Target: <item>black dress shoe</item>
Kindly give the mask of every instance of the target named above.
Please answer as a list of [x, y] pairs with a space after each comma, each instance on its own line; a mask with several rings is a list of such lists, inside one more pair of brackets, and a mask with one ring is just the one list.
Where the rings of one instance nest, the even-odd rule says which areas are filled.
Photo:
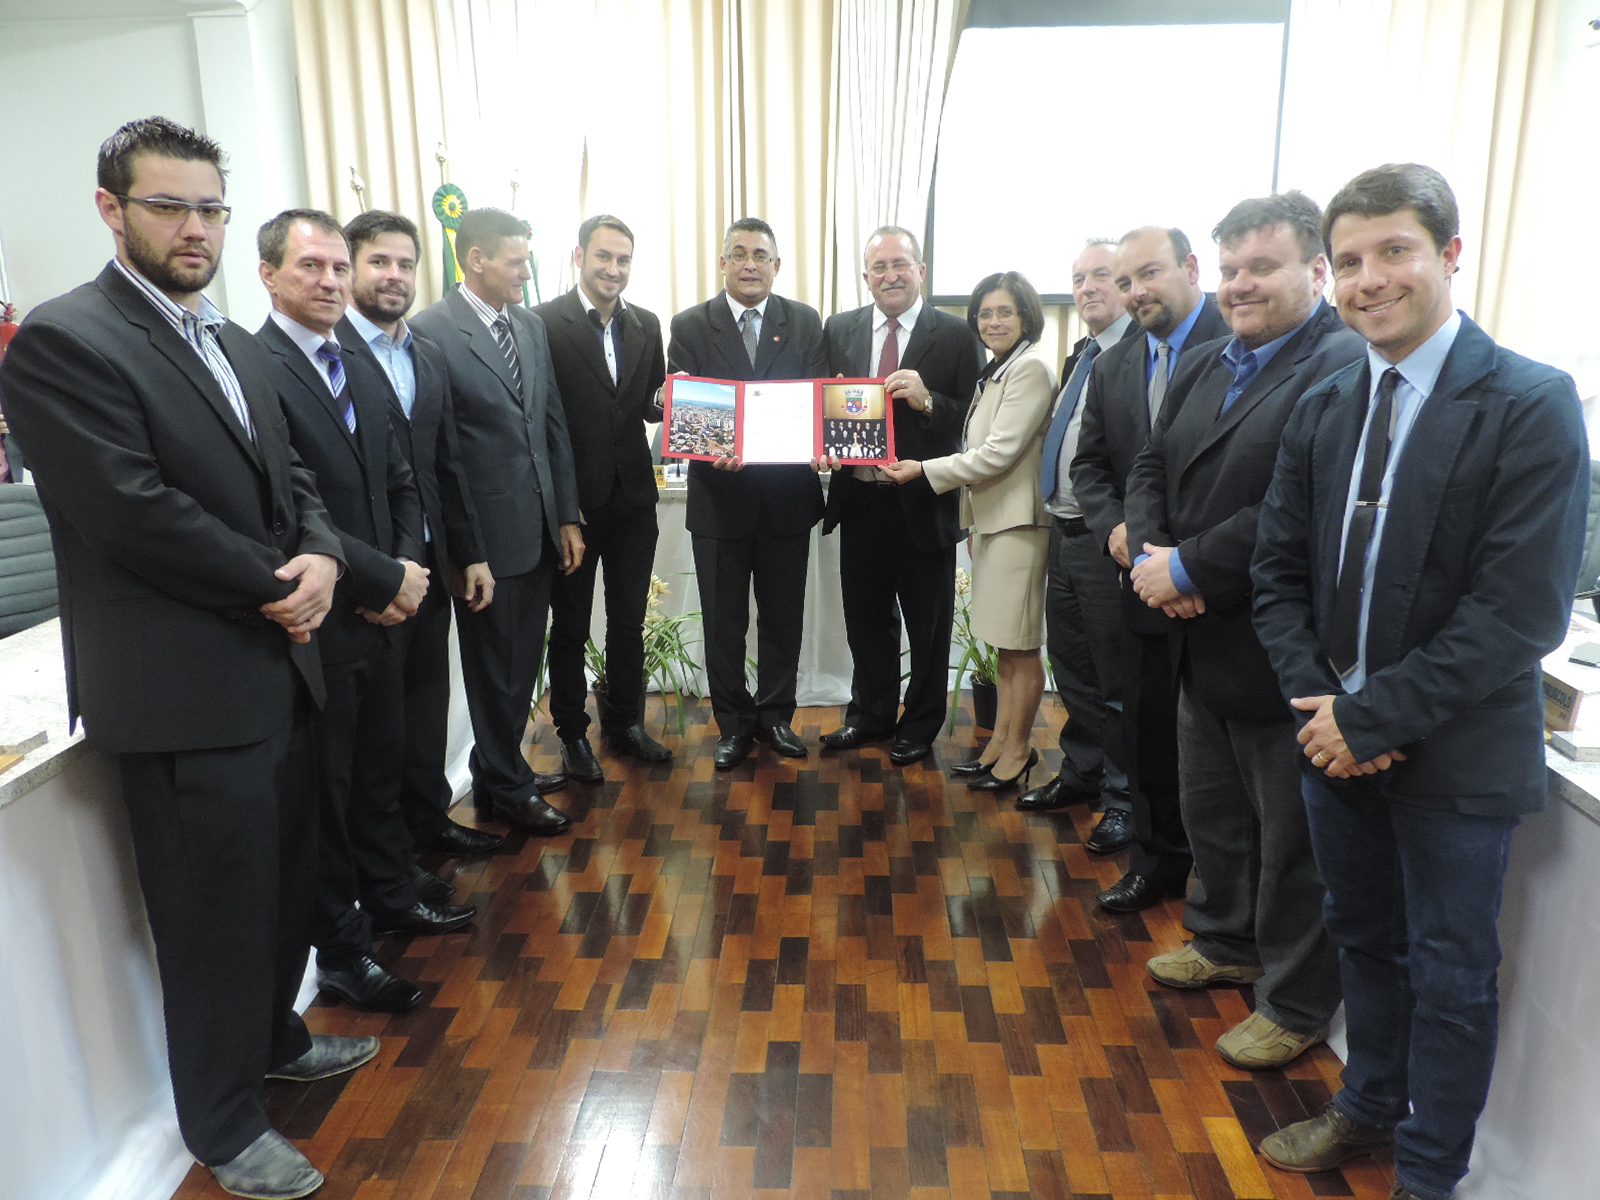
[[1126, 848], [1134, 841], [1135, 836], [1131, 814], [1122, 809], [1107, 809], [1096, 828], [1085, 843], [1085, 849], [1098, 854], [1110, 854]]
[[319, 989], [337, 996], [358, 1009], [379, 1012], [403, 1012], [415, 1007], [423, 999], [423, 992], [413, 984], [395, 975], [368, 956], [362, 956], [350, 967], [337, 970], [318, 970]]
[[1071, 787], [1059, 774], [1047, 783], [1018, 797], [1015, 807], [1025, 811], [1037, 811], [1052, 810], [1073, 804], [1093, 802], [1098, 793]]
[[311, 1034], [312, 1048], [296, 1060], [268, 1071], [264, 1078], [300, 1082], [311, 1082], [341, 1074], [364, 1064], [376, 1056], [380, 1047], [379, 1038], [372, 1036], [352, 1037], [324, 1034]]
[[888, 735], [873, 732], [855, 724], [845, 724], [836, 730], [820, 735], [819, 744], [826, 748], [836, 750], [847, 750], [857, 748], [868, 743], [882, 740]]
[[993, 773], [991, 768], [990, 772], [970, 779], [967, 785], [969, 790], [984, 791], [1006, 791], [1015, 790], [1020, 786], [1026, 786], [1027, 779], [1039, 760], [1039, 751], [1035, 748], [1030, 750], [1030, 754], [1023, 767], [1015, 776], [1003, 778]]
[[498, 802], [493, 806], [495, 815], [528, 832], [538, 835], [560, 835], [572, 827], [572, 821], [567, 815], [538, 797], [529, 797], [522, 800], [504, 804]]
[[485, 854], [500, 848], [506, 839], [501, 835], [461, 825], [453, 821], [447, 821], [445, 829], [424, 845], [417, 847], [419, 853], [439, 853], [456, 856]]
[[220, 1186], [229, 1193], [254, 1200], [298, 1200], [318, 1190], [324, 1184], [324, 1177], [296, 1147], [275, 1130], [267, 1129], [230, 1161], [209, 1168]]
[[587, 783], [604, 782], [604, 772], [595, 755], [587, 737], [579, 737], [562, 742], [561, 760], [564, 773], [566, 777]]
[[409, 881], [415, 893], [420, 899], [433, 903], [445, 903], [453, 900], [455, 892], [454, 886], [419, 865], [414, 865], [409, 875]]
[[714, 748], [713, 759], [715, 769], [721, 771], [730, 770], [739, 765], [749, 754], [753, 746], [753, 740], [749, 735], [731, 734], [720, 737]]
[[548, 773], [536, 771], [532, 773], [536, 792], [540, 796], [560, 791], [567, 785], [567, 775], [563, 772], [556, 772]]
[[618, 732], [610, 732], [605, 735], [607, 744], [614, 753], [631, 756], [640, 761], [653, 764], [663, 763], [672, 760], [673, 752], [650, 736], [639, 723]]
[[809, 752], [804, 742], [796, 736], [787, 723], [774, 723], [756, 735], [762, 741], [770, 746], [779, 754], [786, 757], [800, 758], [807, 757]]
[[895, 766], [906, 766], [919, 761], [928, 756], [932, 749], [931, 744], [903, 739], [893, 742], [889, 752], [889, 759]]
[[1187, 879], [1159, 880], [1129, 873], [1109, 888], [1098, 894], [1097, 901], [1103, 909], [1116, 913], [1134, 913], [1150, 907], [1167, 898], [1180, 898], [1186, 894]]
[[979, 758], [975, 758], [951, 764], [947, 768], [948, 772], [959, 777], [970, 778], [989, 774], [991, 764], [984, 763]]
[[475, 905], [436, 904], [419, 899], [415, 904], [403, 910], [391, 910], [374, 907], [369, 910], [374, 935], [393, 933], [412, 935], [433, 935], [447, 933], [461, 928], [473, 921], [477, 911]]

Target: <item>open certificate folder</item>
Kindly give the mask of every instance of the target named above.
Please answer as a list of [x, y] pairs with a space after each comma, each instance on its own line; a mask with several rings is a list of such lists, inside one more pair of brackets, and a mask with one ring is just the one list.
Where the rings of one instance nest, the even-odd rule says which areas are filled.
[[894, 461], [892, 410], [881, 379], [829, 379], [744, 382], [669, 375], [665, 391], [663, 456], [710, 460], [735, 455], [748, 464], [794, 464], [832, 455], [849, 464], [881, 464]]

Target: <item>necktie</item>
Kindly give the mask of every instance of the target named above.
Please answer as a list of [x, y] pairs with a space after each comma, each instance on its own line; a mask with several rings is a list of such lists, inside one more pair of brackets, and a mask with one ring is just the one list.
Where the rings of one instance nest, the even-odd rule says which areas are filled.
[[1350, 520], [1337, 582], [1328, 643], [1329, 661], [1341, 679], [1349, 675], [1360, 657], [1360, 625], [1366, 561], [1378, 512], [1389, 450], [1394, 396], [1400, 377], [1397, 370], [1389, 367], [1380, 379], [1366, 436], [1356, 504]]
[[1170, 347], [1167, 341], [1163, 340], [1158, 343], [1156, 350], [1157, 358], [1155, 369], [1149, 385], [1148, 398], [1150, 423], [1153, 428], [1158, 417], [1168, 384]]
[[1258, 359], [1253, 351], [1247, 351], [1241, 361], [1219, 412], [1219, 417], [1226, 413], [1259, 372]]
[[496, 341], [506, 358], [517, 393], [520, 397], [522, 390], [522, 380], [520, 365], [511, 330], [509, 319], [505, 315], [496, 319], [492, 326], [492, 331]]
[[1091, 337], [1080, 354], [1058, 399], [1056, 409], [1047, 433], [1043, 448], [1041, 474], [1041, 493], [1047, 501], [1054, 495], [1059, 479], [1059, 461], [1066, 432], [1078, 404], [1091, 367], [1101, 348], [1098, 339]]
[[[339, 346], [331, 341], [325, 341], [316, 353], [324, 360], [327, 367], [330, 390], [336, 399], [344, 396], [346, 389], [345, 372]], [[356, 426], [356, 416], [352, 397], [346, 397], [342, 414], [344, 423], [349, 432], [354, 433]]]
[[748, 308], [741, 314], [740, 321], [742, 337], [746, 353], [753, 368], [755, 364], [758, 350], [756, 323], [758, 316], [757, 311], [753, 308]]
[[899, 357], [897, 332], [900, 327], [896, 318], [890, 317], [885, 324], [885, 337], [879, 359], [876, 377], [882, 379], [897, 370], [899, 366]]

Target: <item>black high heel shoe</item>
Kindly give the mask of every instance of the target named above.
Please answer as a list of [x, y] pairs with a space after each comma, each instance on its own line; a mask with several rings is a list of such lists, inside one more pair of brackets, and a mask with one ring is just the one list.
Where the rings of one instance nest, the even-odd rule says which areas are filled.
[[1003, 791], [1018, 790], [1019, 786], [1025, 788], [1032, 769], [1039, 763], [1039, 754], [1037, 748], [1033, 748], [1022, 770], [1010, 778], [1002, 778], [991, 773], [971, 780], [967, 785], [970, 790]]
[[959, 777], [972, 778], [989, 774], [991, 764], [983, 763], [978, 757], [951, 764], [948, 768], [948, 772]]

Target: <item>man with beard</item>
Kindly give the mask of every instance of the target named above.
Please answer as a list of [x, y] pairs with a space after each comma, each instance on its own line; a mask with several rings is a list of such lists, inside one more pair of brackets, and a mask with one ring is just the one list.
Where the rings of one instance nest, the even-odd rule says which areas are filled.
[[309, 1035], [294, 1006], [309, 947], [316, 799], [312, 719], [324, 690], [312, 634], [329, 610], [342, 553], [312, 481], [291, 449], [265, 352], [252, 336], [223, 318], [202, 294], [216, 270], [228, 218], [219, 147], [163, 117], [123, 125], [100, 149], [96, 205], [116, 242], [116, 257], [95, 281], [36, 308], [13, 342], [0, 374], [10, 418], [37, 478], [50, 522], [59, 572], [69, 709], [90, 743], [116, 758], [162, 986], [169, 1060], [180, 1129], [189, 1150], [234, 1194], [283, 1200], [314, 1192], [323, 1176], [267, 1122], [262, 1077], [312, 1080], [347, 1071], [376, 1055], [377, 1039]]
[[[414, 223], [399, 214], [370, 210], [351, 221], [344, 229], [352, 260], [351, 303], [334, 334], [347, 355], [368, 361], [389, 385], [384, 395], [399, 444], [413, 472], [423, 508], [424, 560], [430, 571], [427, 591], [417, 613], [399, 627], [404, 661], [404, 753], [401, 810], [417, 851], [462, 855], [489, 853], [504, 841], [500, 836], [455, 823], [447, 816], [454, 795], [444, 772], [448, 738], [450, 597], [452, 586], [472, 611], [480, 611], [492, 601], [494, 581], [486, 560], [458, 447], [447, 371], [439, 347], [411, 330], [404, 319], [414, 300], [420, 243]], [[452, 898], [448, 885], [418, 876], [424, 898], [437, 902]]]

